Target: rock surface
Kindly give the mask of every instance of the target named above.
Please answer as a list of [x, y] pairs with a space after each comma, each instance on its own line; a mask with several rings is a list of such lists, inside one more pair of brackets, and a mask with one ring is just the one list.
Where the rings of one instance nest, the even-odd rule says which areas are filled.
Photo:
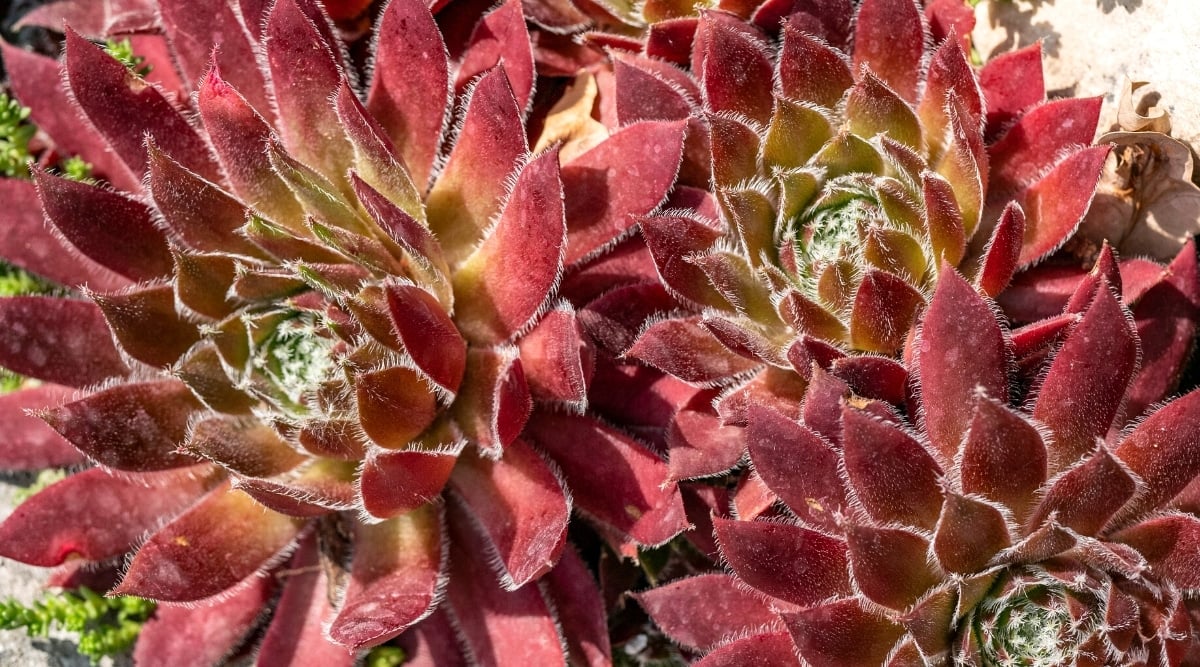
[[985, 0], [976, 7], [977, 25], [972, 37], [981, 56], [986, 59], [1005, 51], [1043, 41], [1046, 85], [1052, 96], [1079, 96], [1104, 95], [1105, 103], [1100, 125], [1101, 135], [1112, 126], [1126, 79], [1151, 82], [1161, 98], [1157, 103], [1169, 112], [1173, 126], [1172, 135], [1190, 144], [1195, 152], [1200, 146], [1200, 66], [1196, 63], [1200, 48], [1200, 3], [1193, 0]]

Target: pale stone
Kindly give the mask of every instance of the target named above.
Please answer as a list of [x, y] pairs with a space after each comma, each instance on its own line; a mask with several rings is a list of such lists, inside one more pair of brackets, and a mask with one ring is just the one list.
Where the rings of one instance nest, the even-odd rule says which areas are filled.
[[1190, 144], [1195, 151], [1200, 144], [1200, 2], [1192, 0], [985, 0], [976, 7], [977, 25], [972, 38], [983, 59], [1043, 40], [1046, 86], [1051, 96], [1104, 96], [1105, 102], [1100, 124], [1100, 135], [1112, 126], [1126, 78], [1136, 81], [1149, 81], [1161, 96], [1159, 103], [1170, 113], [1173, 127], [1172, 135]]

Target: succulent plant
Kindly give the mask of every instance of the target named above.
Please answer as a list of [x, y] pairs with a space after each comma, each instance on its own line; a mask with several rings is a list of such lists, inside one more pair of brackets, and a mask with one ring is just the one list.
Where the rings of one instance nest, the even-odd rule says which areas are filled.
[[[1031, 343], [1027, 333], [1008, 332], [993, 304], [952, 267], [944, 265], [912, 348], [913, 395], [887, 397], [880, 382], [846, 381], [815, 365], [801, 420], [767, 406], [751, 405], [747, 429], [750, 459], [760, 479], [782, 506], [741, 507], [740, 519], [715, 518], [715, 533], [728, 572], [683, 579], [638, 596], [664, 631], [686, 647], [709, 652], [699, 665], [932, 665], [1183, 665], [1200, 660], [1200, 609], [1196, 605], [1200, 470], [1200, 390], [1156, 406], [1143, 415], [1124, 411], [1127, 393], [1136, 382], [1142, 345], [1120, 292], [1121, 279], [1108, 248], [1105, 262], [1076, 293], [1079, 307], [1032, 388], [1020, 385], [1015, 350]], [[1200, 300], [1195, 244], [1189, 244], [1158, 282], [1188, 292], [1194, 320]]]
[[133, 552], [113, 592], [189, 606], [162, 605], [143, 633], [134, 657], [159, 664], [207, 664], [235, 648], [280, 587], [258, 656], [265, 665], [317, 659], [348, 665], [352, 652], [397, 637], [419, 658], [447, 664], [465, 654], [491, 664], [604, 664], [609, 651], [600, 599], [585, 565], [566, 542], [572, 508], [585, 515], [617, 547], [662, 543], [688, 526], [679, 494], [656, 452], [583, 412], [595, 363], [573, 305], [559, 294], [559, 280], [605, 252], [638, 218], [660, 206], [681, 162], [683, 122], [633, 123], [561, 165], [556, 146], [530, 153], [527, 119], [537, 79], [520, 1], [510, 0], [483, 17], [453, 68], [431, 11], [420, 0], [393, 0], [374, 24], [373, 68], [360, 99], [354, 73], [323, 7], [310, 0], [198, 3], [162, 0], [124, 25], [148, 21], [122, 62], [68, 26], [62, 64], [6, 46], [3, 53], [14, 91], [54, 152], [87, 158], [101, 183], [72, 181], [35, 164], [32, 180], [0, 180], [10, 203], [0, 257], [75, 290], [67, 296], [0, 299], [0, 365], [46, 384], [0, 398], [4, 467], [86, 466], [22, 504], [0, 527], [0, 554], [32, 564], [107, 563]]
[[888, 355], [899, 352], [943, 265], [955, 267], [991, 296], [999, 294], [1016, 272], [1046, 258], [1074, 232], [1088, 207], [1109, 147], [1091, 146], [1100, 107], [1099, 98], [1045, 100], [1038, 45], [1001, 56], [975, 72], [958, 35], [970, 22], [929, 22], [914, 0], [865, 0], [855, 10], [849, 2], [809, 3], [778, 21], [779, 49], [764, 28], [728, 13], [710, 10], [696, 19], [685, 71], [647, 56], [615, 56], [617, 114], [646, 119], [693, 118], [689, 145], [697, 151], [682, 173], [711, 156], [711, 186], [718, 207], [707, 213], [668, 211], [644, 218], [639, 226], [666, 286], [691, 310], [648, 326], [628, 351], [629, 355], [695, 384], [724, 385], [751, 376], [747, 391], [782, 396], [802, 389], [786, 375], [805, 375], [812, 358], [830, 346]]

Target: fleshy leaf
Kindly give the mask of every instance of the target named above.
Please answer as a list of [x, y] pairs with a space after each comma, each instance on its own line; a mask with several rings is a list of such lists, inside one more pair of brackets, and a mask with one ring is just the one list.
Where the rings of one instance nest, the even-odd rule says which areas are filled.
[[0, 527], [0, 551], [4, 557], [43, 567], [57, 566], [70, 559], [80, 558], [90, 561], [103, 561], [126, 553], [148, 529], [152, 529], [161, 520], [183, 510], [200, 497], [209, 485], [209, 477], [196, 470], [146, 474], [128, 477], [116, 476], [96, 467], [71, 476], [51, 486], [18, 506]]
[[400, 340], [418, 368], [442, 389], [452, 393], [457, 391], [462, 379], [466, 364], [466, 345], [453, 322], [435, 297], [425, 290], [412, 285], [393, 284], [386, 287], [389, 312]]
[[334, 641], [355, 650], [383, 643], [426, 616], [440, 593], [445, 565], [443, 540], [439, 512], [434, 504], [429, 505], [377, 524], [356, 523], [354, 541], [356, 547], [344, 600], [329, 629], [329, 635]]
[[167, 379], [118, 385], [92, 394], [82, 399], [45, 411], [39, 415], [57, 431], [78, 448], [101, 465], [121, 470], [143, 472], [181, 467], [194, 463], [195, 458], [177, 453], [178, 447], [184, 442], [191, 417], [201, 409], [201, 405], [187, 387], [179, 380]]
[[837, 525], [833, 517], [845, 506], [845, 490], [838, 469], [839, 456], [830, 446], [808, 428], [770, 409], [751, 406], [746, 436], [750, 457], [755, 470], [764, 481], [794, 513], [815, 525], [833, 529]]
[[1020, 256], [1020, 264], [1027, 267], [1057, 249], [1077, 228], [1089, 208], [1111, 147], [1104, 145], [1084, 149], [1071, 155], [1055, 166], [1025, 193], [1024, 208], [1028, 216], [1025, 227], [1025, 237]]
[[203, 600], [188, 606], [161, 606], [140, 631], [133, 658], [139, 664], [167, 664], [179, 667], [207, 667], [222, 660], [238, 647], [250, 631], [254, 629], [264, 607], [272, 599], [275, 589], [273, 577], [256, 576], [231, 593]]
[[795, 100], [811, 102], [832, 110], [854, 82], [849, 63], [842, 53], [807, 34], [792, 20], [784, 24], [782, 52], [779, 57], [778, 76], [784, 96]]
[[[373, 75], [367, 99], [367, 108], [394, 142], [418, 189], [423, 192], [430, 178], [444, 123], [444, 109], [449, 103], [451, 93], [446, 48], [426, 3], [418, 0], [398, 0], [388, 4], [375, 26], [377, 37]], [[413, 62], [421, 62], [423, 66], [413, 67]]]
[[904, 610], [914, 603], [939, 580], [925, 559], [930, 546], [928, 540], [907, 530], [895, 528], [878, 528], [867, 526], [851, 526], [846, 531], [846, 540], [851, 570], [857, 587], [868, 600], [895, 610]]
[[[454, 276], [455, 302], [455, 319], [465, 338], [473, 342], [492, 344], [508, 339], [528, 324], [542, 309], [557, 285], [562, 269], [566, 238], [566, 228], [563, 210], [563, 187], [559, 171], [557, 150], [553, 150], [536, 158], [522, 169], [498, 222], [484, 241], [471, 255]], [[521, 263], [504, 261], [503, 257], [524, 257]]]
[[945, 461], [952, 461], [971, 419], [973, 397], [980, 392], [1006, 403], [1008, 387], [1006, 345], [1003, 333], [990, 307], [960, 275], [944, 265], [932, 299], [923, 317], [919, 354], [920, 389], [924, 411], [923, 419], [929, 439]]
[[932, 547], [939, 563], [947, 571], [964, 575], [981, 571], [996, 554], [1010, 545], [1010, 537], [1004, 517], [996, 508], [975, 499], [947, 492]]
[[546, 573], [557, 560], [565, 544], [570, 507], [565, 491], [556, 475], [539, 454], [518, 438], [507, 445], [501, 458], [494, 461], [481, 455], [477, 448], [463, 453], [451, 479], [451, 487], [463, 502], [464, 511], [472, 515], [472, 524], [481, 528], [502, 567], [499, 580], [506, 589], [514, 590]]
[[739, 521], [714, 518], [715, 532], [724, 560], [741, 581], [764, 593], [797, 605], [807, 606], [829, 597], [850, 592], [850, 582], [848, 578], [846, 545], [843, 541], [803, 527], [768, 521]]
[[1022, 519], [1035, 498], [1034, 494], [1047, 478], [1047, 452], [1041, 436], [1037, 429], [1003, 404], [989, 397], [977, 397], [962, 452], [960, 471], [962, 489], [969, 494], [977, 494], [1008, 506], [1018, 520]]
[[[166, 0], [156, 5], [182, 74], [187, 78], [188, 90], [201, 79], [213, 61], [230, 73], [231, 83], [237, 88], [253, 96], [252, 104], [260, 113], [270, 114], [270, 107], [266, 93], [266, 84], [260, 67], [247, 65], [256, 59], [255, 45], [249, 31], [233, 8], [233, 3], [225, 1], [215, 3], [211, 7], [184, 0]], [[259, 18], [246, 16], [251, 28]]]
[[503, 62], [519, 109], [524, 113], [532, 99], [535, 82], [534, 62], [529, 32], [526, 28], [521, 0], [507, 0], [482, 19], [476, 26], [463, 57], [456, 80], [456, 88], [461, 88], [475, 76]]
[[286, 667], [300, 660], [309, 660], [327, 667], [352, 667], [355, 661], [355, 654], [325, 638], [324, 625], [333, 615], [333, 607], [328, 594], [329, 577], [320, 567], [316, 536], [312, 534], [304, 540], [289, 564], [283, 592], [277, 604], [259, 650], [255, 667]]
[[1194, 391], [1158, 410], [1137, 426], [1116, 448], [1115, 455], [1130, 470], [1141, 478], [1145, 485], [1143, 489], [1125, 509], [1123, 515], [1136, 516], [1160, 506], [1185, 488], [1200, 472], [1200, 453], [1194, 444], [1200, 436], [1200, 391]]
[[364, 432], [376, 443], [388, 449], [401, 449], [432, 425], [437, 413], [436, 399], [432, 390], [414, 370], [397, 366], [358, 375], [354, 380], [360, 421]]
[[916, 103], [926, 36], [920, 9], [913, 0], [865, 0], [858, 10], [854, 39], [853, 63], [856, 70], [866, 65], [900, 96], [910, 103]]
[[592, 344], [587, 338], [575, 313], [569, 307], [561, 306], [548, 312], [533, 329], [518, 342], [523, 366], [532, 397], [537, 400], [569, 403], [575, 405], [584, 405], [587, 399], [587, 388], [591, 378], [594, 362]]
[[772, 66], [766, 45], [749, 31], [720, 19], [719, 15], [707, 13], [701, 15], [697, 43], [703, 45], [703, 53], [697, 54], [704, 63], [696, 75], [701, 79], [708, 109], [717, 112], [734, 112], [764, 124], [768, 120], [773, 104], [771, 93], [772, 83]]
[[693, 649], [702, 650], [718, 645], [727, 637], [744, 633], [749, 630], [776, 625], [782, 628], [780, 620], [760, 598], [739, 587], [733, 577], [723, 574], [706, 574], [675, 581], [634, 596], [661, 629], [674, 641]]
[[45, 423], [26, 412], [69, 400], [73, 392], [70, 388], [53, 384], [42, 384], [6, 394], [0, 395], [0, 433], [6, 434], [0, 440], [0, 466], [7, 470], [35, 470], [79, 465], [86, 461], [86, 457]]
[[994, 298], [1008, 286], [1021, 263], [1020, 259], [1024, 246], [1026, 220], [1024, 210], [1015, 201], [1007, 204], [1002, 212], [987, 246], [977, 280], [979, 288], [987, 295]]
[[918, 527], [933, 528], [941, 511], [941, 496], [939, 485], [941, 470], [933, 458], [920, 443], [894, 425], [882, 421], [847, 405], [842, 410], [844, 463], [847, 476], [859, 500], [870, 515], [879, 522], [896, 521]]
[[76, 387], [88, 386], [109, 378], [128, 375], [129, 370], [115, 347], [101, 310], [93, 304], [85, 301], [36, 296], [0, 298], [0, 365], [19, 374], [58, 384]]
[[174, 290], [170, 284], [137, 287], [112, 294], [92, 294], [92, 299], [104, 314], [110, 328], [125, 353], [137, 360], [152, 366], [165, 367], [174, 363], [201, 338], [199, 329], [180, 315], [176, 308]]
[[455, 419], [465, 438], [497, 455], [510, 442], [519, 435], [529, 416], [533, 404], [517, 350], [513, 348], [468, 349], [467, 368], [460, 394], [453, 407]]
[[543, 590], [554, 607], [558, 621], [563, 630], [571, 659], [589, 667], [602, 667], [612, 663], [612, 654], [603, 599], [587, 566], [573, 549], [565, 549], [556, 566], [543, 579]]
[[1026, 114], [997, 142], [988, 149], [991, 164], [989, 179], [989, 200], [996, 200], [1020, 192], [1031, 185], [1057, 163], [1063, 150], [1092, 143], [1101, 105], [1101, 98], [1074, 98], [1052, 101], [1037, 107]]
[[251, 576], [288, 547], [296, 537], [302, 524], [298, 520], [264, 509], [247, 495], [223, 485], [214, 490], [185, 513], [154, 534], [136, 553], [115, 593], [147, 597], [158, 600], [179, 602], [196, 601], [225, 591]]
[[862, 603], [856, 599], [846, 599], [783, 615], [800, 656], [813, 667], [875, 667], [884, 663], [884, 659], [904, 632], [903, 628], [863, 608]]
[[1002, 54], [989, 60], [979, 72], [979, 83], [987, 103], [987, 135], [989, 140], [996, 138], [1022, 112], [1046, 99], [1043, 81], [1041, 41], [1026, 47]]
[[686, 382], [703, 385], [726, 379], [753, 369], [758, 364], [730, 351], [705, 329], [699, 326], [695, 318], [682, 319], [667, 319], [647, 327], [625, 354], [666, 372]]
[[1058, 523], [1083, 535], [1096, 535], [1114, 515], [1134, 496], [1137, 486], [1133, 478], [1122, 468], [1105, 447], [1101, 447], [1082, 464], [1070, 470], [1056, 480], [1045, 493], [1028, 524], [1037, 526], [1053, 513]]

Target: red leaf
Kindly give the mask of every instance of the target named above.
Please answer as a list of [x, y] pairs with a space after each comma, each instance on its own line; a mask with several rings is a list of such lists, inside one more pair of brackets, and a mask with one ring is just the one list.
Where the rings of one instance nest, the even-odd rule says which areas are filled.
[[1006, 205], [984, 252], [983, 262], [976, 281], [980, 289], [990, 297], [995, 297], [1004, 291], [1008, 286], [1021, 263], [1020, 258], [1025, 249], [1026, 221], [1024, 211], [1018, 203], [1014, 201]]
[[682, 501], [675, 485], [667, 482], [668, 474], [667, 465], [642, 445], [591, 418], [562, 414], [538, 413], [530, 421], [526, 431], [562, 470], [576, 505], [589, 516], [622, 532], [640, 544], [655, 545], [663, 543], [687, 527]]
[[689, 648], [702, 651], [720, 644], [729, 637], [769, 628], [782, 629], [782, 622], [761, 597], [747, 591], [731, 576], [724, 574], [708, 574], [681, 579], [634, 596], [655, 622], [673, 641]]
[[367, 108], [383, 127], [396, 146], [418, 189], [423, 191], [429, 180], [445, 121], [445, 110], [452, 102], [446, 48], [426, 3], [419, 0], [399, 0], [389, 3], [375, 25], [376, 35], [374, 73], [367, 99]]
[[694, 663], [695, 667], [740, 667], [744, 665], [755, 665], [759, 667], [799, 667], [799, 663], [795, 655], [795, 646], [790, 635], [782, 633], [758, 634], [743, 638], [724, 645], [709, 653], [702, 659]]
[[813, 667], [875, 667], [881, 664], [904, 632], [903, 628], [863, 608], [862, 603], [856, 599], [847, 599], [816, 606], [799, 612], [783, 614], [800, 656]]
[[381, 370], [357, 375], [354, 382], [360, 421], [363, 430], [374, 443], [389, 449], [401, 449], [411, 442], [432, 424], [438, 412], [436, 399], [431, 389], [414, 370], [401, 367], [392, 367]]
[[[693, 113], [693, 103], [682, 92], [680, 86], [660, 73], [662, 68], [671, 67], [667, 63], [614, 52], [613, 61], [616, 97], [615, 103], [617, 117], [621, 127], [641, 121], [656, 120], [674, 121], [687, 119]], [[658, 65], [656, 69], [649, 68]]]
[[924, 301], [920, 293], [907, 283], [895, 275], [872, 268], [863, 278], [855, 295], [850, 324], [851, 345], [856, 349], [891, 354], [900, 348]]
[[451, 479], [451, 487], [473, 519], [472, 524], [481, 528], [489, 544], [488, 553], [496, 553], [502, 568], [500, 579], [505, 589], [514, 590], [546, 573], [558, 559], [565, 544], [570, 507], [560, 480], [538, 453], [518, 438], [508, 444], [499, 460], [485, 459], [476, 448], [463, 453]]
[[635, 224], [640, 216], [650, 213], [664, 201], [674, 182], [680, 166], [686, 123], [653, 121], [627, 126], [563, 167], [562, 174], [569, 242], [566, 252], [566, 264], [573, 264], [602, 248], [609, 246]]
[[466, 377], [452, 408], [455, 421], [467, 439], [495, 455], [520, 434], [532, 409], [532, 401], [517, 349], [509, 347], [490, 349], [468, 349]]
[[1153, 570], [1180, 588], [1193, 589], [1200, 586], [1200, 519], [1187, 515], [1169, 515], [1149, 520], [1113, 534], [1112, 539], [1132, 546], [1149, 561]]
[[754, 469], [770, 489], [798, 516], [814, 525], [831, 530], [837, 529], [836, 515], [843, 511], [846, 505], [844, 485], [838, 469], [839, 454], [808, 428], [771, 409], [750, 406], [746, 436], [749, 453]]
[[850, 594], [851, 588], [848, 576], [846, 545], [843, 541], [800, 526], [766, 521], [740, 521], [714, 518], [715, 532], [725, 561], [741, 581], [766, 594], [800, 606], [812, 605], [828, 597]]
[[903, 611], [925, 594], [940, 579], [931, 569], [925, 558], [930, 546], [928, 540], [907, 530], [894, 528], [878, 528], [866, 526], [850, 526], [846, 531], [847, 546], [851, 569], [856, 585], [866, 599], [894, 610]]
[[668, 319], [655, 323], [644, 330], [626, 355], [670, 374], [684, 381], [698, 385], [706, 385], [730, 378], [753, 369], [759, 364], [730, 351], [699, 324], [697, 317], [682, 319]]
[[114, 150], [136, 175], [145, 174], [147, 166], [144, 138], [147, 133], [165, 150], [193, 171], [215, 182], [220, 178], [216, 163], [212, 158], [206, 144], [186, 120], [156, 88], [148, 85], [97, 46], [67, 27], [66, 32], [66, 73], [73, 98], [99, 132], [105, 136]]
[[522, 366], [533, 398], [537, 400], [584, 405], [587, 399], [587, 388], [591, 378], [594, 362], [591, 342], [587, 339], [576, 313], [566, 305], [550, 310], [529, 333], [522, 337], [519, 344]]
[[438, 499], [456, 464], [464, 443], [460, 443], [430, 451], [418, 449], [398, 451], [371, 451], [366, 459], [360, 474], [359, 485], [364, 509], [373, 516], [383, 518], [394, 517], [434, 502]]
[[456, 89], [462, 89], [471, 79], [503, 62], [519, 108], [523, 115], [531, 103], [535, 82], [535, 74], [532, 48], [520, 0], [507, 0], [485, 16], [476, 25], [462, 59], [455, 84]]
[[1042, 67], [1041, 41], [1029, 46], [999, 55], [989, 60], [979, 72], [979, 84], [986, 100], [987, 114], [986, 136], [989, 142], [996, 138], [1025, 110], [1045, 100]]
[[75, 466], [86, 462], [86, 457], [45, 423], [25, 411], [40, 409], [69, 400], [74, 392], [70, 388], [52, 384], [43, 384], [0, 395], [0, 433], [6, 434], [0, 440], [0, 468], [7, 470], [35, 470]]
[[304, 540], [289, 564], [282, 595], [275, 606], [270, 624], [259, 647], [255, 667], [288, 667], [300, 661], [310, 661], [328, 667], [351, 667], [355, 661], [354, 653], [326, 639], [323, 627], [333, 617], [333, 608], [328, 595], [328, 578], [319, 565], [316, 536], [311, 535]]
[[466, 365], [466, 344], [441, 304], [429, 292], [414, 285], [392, 284], [386, 286], [388, 306], [393, 324], [406, 352], [411, 356], [418, 369], [444, 390], [451, 393], [458, 391]]
[[941, 493], [939, 485], [942, 472], [935, 460], [922, 445], [897, 427], [846, 405], [842, 411], [843, 426], [843, 457], [846, 474], [859, 500], [870, 516], [879, 522], [897, 521], [908, 525], [932, 529], [941, 511]]
[[432, 504], [377, 524], [356, 523], [354, 543], [356, 547], [343, 603], [329, 628], [329, 636], [335, 641], [356, 651], [383, 643], [427, 615], [439, 595], [445, 564], [443, 539], [438, 508]]
[[930, 441], [946, 463], [953, 460], [972, 416], [973, 399], [980, 391], [1002, 403], [1008, 401], [1007, 350], [1004, 335], [988, 303], [955, 271], [944, 265], [933, 296], [923, 320], [918, 361], [924, 424]]
[[183, 317], [176, 308], [175, 293], [170, 284], [159, 284], [146, 287], [136, 287], [112, 294], [91, 294], [92, 299], [101, 310], [122, 351], [137, 360], [152, 366], [167, 367], [179, 360], [201, 337], [198, 327]]
[[121, 384], [92, 394], [82, 399], [44, 411], [40, 416], [75, 446], [103, 466], [135, 472], [145, 472], [188, 466], [196, 461], [193, 457], [177, 453], [179, 446], [184, 442], [190, 418], [203, 408], [188, 388], [178, 380], [167, 379], [139, 383]]
[[1194, 445], [1200, 437], [1200, 391], [1194, 391], [1162, 407], [1139, 424], [1115, 449], [1115, 456], [1144, 481], [1143, 489], [1122, 514], [1128, 516], [1136, 516], [1161, 506], [1182, 490], [1200, 474], [1200, 450]]
[[667, 429], [668, 460], [671, 480], [675, 481], [709, 476], [728, 471], [740, 461], [746, 449], [745, 431], [741, 427], [725, 425], [713, 406], [713, 401], [719, 396], [717, 391], [700, 391], [681, 409], [675, 414]]
[[1027, 266], [1045, 257], [1061, 246], [1076, 230], [1090, 206], [1111, 146], [1103, 145], [1084, 149], [1071, 155], [1056, 165], [1024, 194], [1023, 207], [1028, 217], [1025, 225], [1024, 238], [1019, 262], [1021, 266]]
[[1136, 334], [1125, 310], [1108, 288], [1107, 281], [1102, 281], [1094, 301], [1056, 355], [1038, 390], [1032, 416], [1046, 425], [1054, 435], [1053, 445], [1049, 452], [1051, 474], [1071, 465], [1094, 447], [1096, 438], [1105, 436], [1119, 412], [1124, 395], [1138, 364], [1139, 346]]
[[173, 270], [173, 262], [163, 233], [153, 224], [150, 209], [138, 201], [104, 188], [51, 175], [35, 168], [34, 175], [46, 217], [76, 249], [100, 264], [134, 281], [144, 281], [170, 276]]
[[603, 600], [592, 575], [583, 561], [572, 549], [566, 549], [555, 567], [543, 578], [544, 592], [554, 606], [558, 620], [567, 641], [568, 651], [573, 662], [577, 661], [588, 667], [602, 667], [612, 664], [612, 654]]
[[1046, 448], [1037, 429], [1003, 404], [989, 397], [980, 397], [974, 402], [975, 410], [962, 451], [960, 470], [962, 488], [965, 493], [979, 495], [1007, 506], [1019, 522], [1036, 499], [1035, 494], [1047, 477]]
[[545, 600], [536, 586], [527, 586], [511, 591], [505, 591], [499, 586], [486, 562], [486, 548], [482, 538], [472, 529], [470, 519], [452, 503], [448, 509], [448, 523], [451, 542], [450, 573], [447, 595], [458, 632], [472, 657], [480, 664], [503, 666], [512, 665], [543, 665], [550, 667], [566, 665], [561, 637]]
[[990, 157], [989, 200], [1000, 201], [1030, 186], [1058, 162], [1064, 151], [1092, 143], [1101, 105], [1101, 97], [1091, 98], [1075, 98], [1052, 101], [1037, 107], [1026, 114], [997, 142], [987, 149]]
[[854, 81], [846, 55], [807, 34], [795, 20], [789, 20], [783, 27], [783, 44], [778, 67], [780, 85], [784, 96], [794, 100], [811, 102], [829, 109], [835, 108]]
[[116, 476], [96, 467], [76, 474], [51, 486], [19, 505], [0, 527], [0, 551], [4, 557], [43, 567], [57, 566], [71, 559], [80, 558], [89, 561], [104, 561], [124, 554], [149, 530], [155, 528], [159, 522], [185, 509], [205, 492], [212, 477], [196, 469], [129, 476]]
[[916, 103], [921, 76], [921, 66], [926, 38], [921, 12], [914, 0], [865, 0], [858, 10], [854, 39], [853, 62], [856, 72], [865, 64], [904, 99], [911, 103]]
[[[562, 270], [566, 230], [562, 201], [563, 185], [560, 178], [557, 149], [536, 158], [522, 169], [511, 194], [495, 227], [454, 276], [456, 319], [460, 330], [469, 341], [485, 344], [494, 344], [510, 338], [528, 324], [542, 309], [557, 285]], [[520, 263], [503, 260], [518, 256], [522, 258]]]
[[701, 14], [696, 43], [703, 45], [703, 52], [694, 54], [693, 58], [699, 57], [703, 63], [700, 69], [694, 71], [701, 81], [705, 94], [706, 107], [709, 111], [736, 113], [765, 124], [770, 116], [773, 105], [772, 90], [773, 67], [767, 46], [750, 31], [732, 26], [713, 13]]
[[133, 658], [139, 665], [171, 665], [175, 667], [208, 667], [219, 662], [233, 652], [256, 625], [273, 596], [275, 579], [267, 576], [256, 576], [231, 594], [205, 600], [186, 606], [161, 606], [140, 630]]
[[271, 115], [263, 72], [257, 65], [254, 41], [247, 27], [256, 28], [257, 17], [246, 17], [247, 23], [243, 24], [231, 2], [223, 1], [207, 6], [185, 0], [166, 0], [156, 5], [173, 52], [187, 83], [187, 90], [193, 89], [213, 63], [228, 70], [232, 85], [250, 96], [252, 106], [262, 114]]
[[1101, 447], [1087, 460], [1055, 480], [1053, 484], [1044, 494], [1035, 512], [1027, 524], [1034, 527], [1042, 524], [1053, 513], [1058, 523], [1083, 535], [1090, 536], [1097, 535], [1112, 516], [1116, 514], [1134, 495], [1137, 489], [1135, 481], [1122, 468], [1105, 447]]
[[134, 595], [162, 601], [181, 602], [195, 601], [226, 591], [246, 579], [284, 551], [296, 538], [302, 523], [298, 520], [264, 509], [247, 495], [224, 485], [214, 490], [189, 510], [158, 531], [138, 550], [113, 594]]
[[427, 199], [427, 210], [431, 226], [451, 263], [460, 262], [474, 249], [502, 205], [508, 179], [527, 148], [520, 110], [507, 77], [505, 64], [501, 64], [483, 74], [466, 96], [466, 109], [461, 128], [454, 139], [454, 146]]
[[87, 301], [32, 296], [0, 298], [0, 365], [19, 374], [54, 383], [75, 387], [92, 385], [109, 378], [125, 376], [130, 372], [112, 341], [109, 329], [99, 308]]
[[1010, 545], [1010, 537], [1005, 517], [994, 506], [954, 493], [947, 493], [933, 543], [934, 552], [940, 565], [949, 572], [965, 575], [983, 571], [996, 554]]
[[337, 90], [342, 74], [334, 48], [321, 32], [319, 25], [293, 0], [279, 0], [272, 8], [266, 24], [266, 58], [274, 88], [280, 133], [289, 153], [339, 185], [343, 183], [351, 152], [332, 104], [328, 102]]

